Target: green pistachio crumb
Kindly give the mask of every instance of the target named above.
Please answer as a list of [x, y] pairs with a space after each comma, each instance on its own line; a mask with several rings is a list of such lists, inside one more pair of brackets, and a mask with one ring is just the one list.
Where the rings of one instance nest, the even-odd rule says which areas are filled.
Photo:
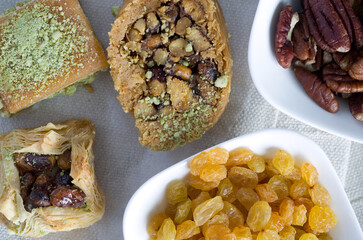
[[145, 75], [146, 78], [149, 79], [153, 76], [151, 75], [153, 75], [151, 71], [147, 71]]
[[216, 80], [214, 85], [219, 88], [223, 88], [227, 87], [228, 83], [228, 76], [222, 76], [218, 78], [216, 79], [218, 80]]
[[111, 8], [111, 12], [114, 17], [116, 17], [118, 14], [121, 8], [121, 6], [114, 6]]
[[189, 53], [193, 51], [193, 45], [190, 43], [186, 45], [185, 50], [185, 51]]

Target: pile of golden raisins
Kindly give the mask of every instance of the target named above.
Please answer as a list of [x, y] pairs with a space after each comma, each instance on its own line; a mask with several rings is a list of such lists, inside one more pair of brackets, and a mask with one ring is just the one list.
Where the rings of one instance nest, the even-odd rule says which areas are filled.
[[326, 240], [333, 239], [326, 233], [337, 224], [337, 218], [329, 206], [331, 199], [329, 192], [318, 182], [318, 172], [312, 164], [303, 163], [300, 169], [296, 166], [291, 154], [279, 149], [272, 159], [265, 159], [246, 148], [239, 148], [229, 152], [222, 148], [217, 147], [194, 157], [190, 163], [190, 173], [187, 179], [187, 183], [181, 180], [176, 180], [170, 183], [166, 190], [166, 196], [168, 203], [164, 213], [156, 214], [150, 221], [147, 229], [151, 240], [276, 240]]

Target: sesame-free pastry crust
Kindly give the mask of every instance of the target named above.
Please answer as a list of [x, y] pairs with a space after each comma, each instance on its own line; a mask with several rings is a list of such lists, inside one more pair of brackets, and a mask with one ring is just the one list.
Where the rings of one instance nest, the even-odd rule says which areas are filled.
[[[82, 228], [89, 226], [102, 218], [104, 212], [105, 202], [104, 196], [95, 178], [94, 169], [94, 156], [92, 150], [95, 134], [93, 124], [88, 120], [72, 120], [56, 124], [50, 123], [45, 126], [33, 129], [18, 129], [8, 133], [0, 134], [0, 218], [6, 225], [10, 233], [28, 237], [40, 237], [51, 232], [62, 231], [68, 231], [73, 229]], [[64, 208], [53, 206], [34, 208], [30, 212], [26, 210], [20, 192], [20, 180], [18, 168], [15, 165], [13, 155], [20, 153], [49, 154], [59, 155], [70, 148], [72, 149], [71, 156], [71, 168], [70, 175], [73, 179], [72, 183], [86, 194], [85, 203], [82, 207], [68, 207]]]
[[153, 150], [169, 150], [199, 138], [218, 121], [228, 102], [232, 75], [232, 62], [225, 21], [220, 6], [216, 0], [125, 0], [110, 32], [110, 45], [108, 49], [108, 57], [115, 88], [119, 93], [118, 98], [125, 112], [130, 113], [134, 118], [140, 134], [139, 142]]
[[102, 48], [94, 35], [90, 24], [81, 7], [78, 0], [32, 0], [17, 5], [0, 16], [0, 111], [5, 115], [13, 114], [32, 105], [93, 74], [108, 67], [107, 60]]

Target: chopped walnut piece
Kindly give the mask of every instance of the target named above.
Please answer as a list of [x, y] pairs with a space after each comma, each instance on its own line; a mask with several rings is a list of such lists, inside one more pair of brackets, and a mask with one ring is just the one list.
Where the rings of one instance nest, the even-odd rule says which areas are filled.
[[135, 107], [134, 110], [134, 117], [137, 119], [142, 119], [149, 118], [157, 114], [157, 112], [154, 106], [150, 103], [148, 103], [144, 101], [139, 101]]
[[163, 45], [162, 41], [161, 36], [160, 34], [155, 34], [153, 35], [148, 35], [147, 37], [142, 44], [142, 49], [147, 50], [153, 50], [157, 48], [162, 46]]
[[216, 95], [217, 91], [215, 87], [210, 83], [201, 79], [200, 75], [194, 75], [192, 79], [196, 81], [198, 92], [199, 90], [199, 94], [207, 104], [214, 105], [217, 103]]
[[179, 8], [177, 5], [173, 4], [168, 4], [170, 5], [165, 5], [161, 7], [157, 10], [157, 13], [161, 19], [163, 19], [169, 22], [175, 22], [177, 17], [178, 17], [179, 13]]
[[176, 27], [176, 31], [175, 29], [176, 34], [181, 35], [179, 36], [184, 36], [186, 33], [186, 29], [192, 25], [192, 24], [191, 20], [187, 17], [184, 17], [180, 19], [177, 22]]
[[198, 64], [198, 71], [201, 76], [201, 78], [206, 78], [204, 79], [212, 83], [218, 78], [219, 74], [214, 63], [208, 60], [201, 62]]
[[204, 19], [206, 14], [204, 10], [204, 7], [198, 2], [194, 0], [182, 0], [182, 6], [184, 7], [183, 12], [184, 10], [185, 14], [191, 16], [193, 20], [197, 22]]
[[177, 64], [170, 69], [165, 69], [167, 74], [169, 74], [176, 77], [180, 78], [187, 81], [190, 80], [192, 74], [192, 70], [189, 68], [181, 64]]
[[164, 49], [160, 48], [156, 50], [153, 57], [154, 61], [160, 66], [161, 65], [165, 65], [168, 57], [168, 53], [166, 49]]
[[151, 12], [152, 13], [148, 13], [146, 18], [147, 24], [147, 32], [152, 33], [150, 34], [154, 34], [158, 32], [161, 25], [160, 22], [157, 17], [155, 13]]
[[133, 28], [137, 30], [137, 32], [138, 30], [140, 34], [145, 34], [146, 28], [146, 24], [145, 19], [141, 18], [142, 19], [137, 20], [134, 25]]
[[201, 52], [204, 51], [208, 49], [212, 46], [209, 40], [201, 31], [198, 27], [194, 26], [186, 29], [186, 38], [191, 41], [193, 42], [194, 48], [197, 52]]
[[166, 86], [165, 82], [161, 82], [157, 80], [151, 80], [153, 81], [148, 82], [149, 90], [151, 94], [155, 96], [159, 96], [166, 91]]
[[143, 37], [138, 30], [134, 29], [130, 29], [129, 33], [127, 35], [128, 40], [130, 41], [139, 42], [141, 41]]
[[193, 94], [192, 91], [187, 83], [183, 81], [173, 77], [169, 76], [167, 79], [167, 91], [170, 95], [170, 97], [172, 104], [176, 111], [181, 112], [188, 111], [191, 107], [192, 109], [193, 104], [196, 100], [193, 98]]
[[182, 38], [178, 38], [178, 39], [172, 41], [169, 46], [169, 49], [172, 55], [177, 57], [181, 57], [188, 56], [193, 54], [193, 51], [187, 51], [187, 47], [189, 43], [189, 42]]

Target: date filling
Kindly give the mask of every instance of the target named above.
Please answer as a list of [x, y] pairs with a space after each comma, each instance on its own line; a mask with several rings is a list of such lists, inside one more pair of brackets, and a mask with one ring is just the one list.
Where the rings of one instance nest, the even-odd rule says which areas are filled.
[[71, 164], [71, 150], [66, 150], [62, 155], [40, 155], [32, 153], [20, 153], [14, 154], [14, 160], [20, 176], [21, 195], [26, 210], [30, 212], [35, 208], [52, 206], [61, 207], [82, 207], [85, 203], [86, 194], [72, 183], [72, 177], [70, 176]]

